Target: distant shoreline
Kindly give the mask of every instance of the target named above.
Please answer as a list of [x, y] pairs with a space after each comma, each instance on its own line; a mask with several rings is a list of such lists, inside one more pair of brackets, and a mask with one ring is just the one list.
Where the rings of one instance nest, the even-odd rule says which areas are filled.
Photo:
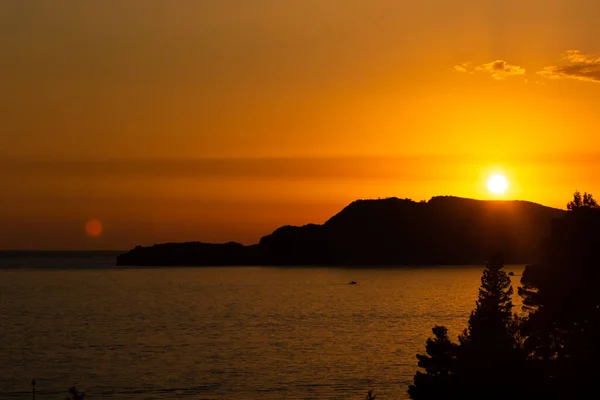
[[79, 255], [102, 254], [120, 254], [125, 252], [128, 250], [0, 250], [0, 257], [4, 256], [8, 257], [19, 256], [34, 256], [38, 255], [42, 256], [46, 256], [53, 255], [51, 256], [68, 255]]
[[98, 253], [102, 254], [111, 253], [124, 253], [128, 250], [0, 250], [0, 255], [16, 255], [33, 254], [31, 255], [40, 254], [83, 254]]
[[[296, 265], [292, 266], [278, 265], [244, 265], [218, 266], [186, 266], [182, 265], [174, 266], [121, 266], [110, 264], [95, 267], [91, 266], [46, 266], [10, 265], [6, 266], [0, 264], [0, 271], [5, 270], [42, 271], [46, 270], [58, 271], [62, 270], [69, 271], [79, 270], [83, 271], [102, 270], [163, 270], [172, 269], [215, 269], [219, 268], [228, 269], [284, 269], [288, 270], [293, 269], [325, 269], [348, 270], [405, 270], [442, 269], [463, 268], [467, 269], [474, 268], [485, 268], [484, 264], [443, 265], [405, 265], [389, 266], [367, 265], [356, 266], [330, 265], [310, 265], [300, 266]], [[505, 269], [516, 268], [524, 268], [527, 264], [505, 264]], [[516, 277], [521, 275], [512, 275]]]

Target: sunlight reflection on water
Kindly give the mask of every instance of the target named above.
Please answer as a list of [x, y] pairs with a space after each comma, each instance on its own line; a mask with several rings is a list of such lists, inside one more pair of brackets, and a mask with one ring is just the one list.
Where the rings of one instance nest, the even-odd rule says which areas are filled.
[[[201, 399], [361, 399], [368, 389], [374, 388], [382, 400], [407, 398], [406, 389], [416, 369], [415, 353], [424, 351], [425, 340], [435, 324], [447, 325], [453, 338], [464, 328], [470, 311], [474, 308], [482, 267], [455, 267], [380, 269], [274, 268], [231, 268], [16, 270], [0, 270], [0, 398], [28, 398], [30, 378], [37, 378], [38, 399], [57, 399], [67, 387], [75, 384], [94, 398], [163, 399], [183, 396]], [[513, 284], [517, 284], [523, 266], [508, 266], [507, 271], [514, 271]], [[520, 299], [515, 295], [515, 310], [520, 309]], [[350, 280], [358, 280], [358, 285], [347, 285]]]

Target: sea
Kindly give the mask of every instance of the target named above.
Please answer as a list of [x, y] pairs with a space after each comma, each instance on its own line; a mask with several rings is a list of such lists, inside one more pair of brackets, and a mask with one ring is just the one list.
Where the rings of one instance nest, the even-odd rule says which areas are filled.
[[[363, 399], [372, 388], [378, 400], [407, 399], [406, 391], [417, 369], [416, 353], [424, 353], [426, 341], [435, 325], [446, 325], [453, 340], [464, 329], [476, 301], [483, 266], [442, 266], [387, 268], [267, 267], [186, 267], [123, 268], [114, 266], [117, 252], [0, 252], [0, 399], [32, 399], [34, 388], [36, 399], [64, 400], [69, 387], [75, 386], [90, 399], [131, 399], [135, 400], [184, 399]], [[515, 292], [524, 266], [508, 264]], [[520, 311], [521, 300], [514, 295], [515, 311]]]

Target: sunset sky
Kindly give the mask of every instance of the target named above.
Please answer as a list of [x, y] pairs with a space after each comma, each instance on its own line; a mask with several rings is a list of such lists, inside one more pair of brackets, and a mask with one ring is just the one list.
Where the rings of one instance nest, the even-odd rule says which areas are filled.
[[[397, 197], [421, 200], [444, 194], [483, 199], [524, 199], [563, 209], [575, 189], [600, 194], [600, 2], [596, 0], [143, 0], [61, 1], [0, 1], [0, 182], [0, 249], [121, 249], [169, 241], [239, 241], [250, 245], [282, 224], [321, 223], [356, 198]], [[511, 184], [504, 196], [490, 194], [485, 181], [493, 173], [503, 173]]]

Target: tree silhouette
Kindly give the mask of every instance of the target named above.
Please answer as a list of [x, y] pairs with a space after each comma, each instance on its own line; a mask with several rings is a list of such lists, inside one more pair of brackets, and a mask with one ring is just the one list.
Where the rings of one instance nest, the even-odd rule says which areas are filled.
[[569, 211], [573, 211], [584, 208], [593, 209], [598, 209], [599, 207], [592, 194], [584, 193], [583, 198], [579, 191], [575, 191], [573, 196], [573, 200], [567, 203], [567, 208]]
[[533, 360], [543, 360], [546, 373], [542, 382], [550, 391], [573, 398], [573, 388], [583, 388], [593, 383], [600, 375], [600, 309], [600, 269], [598, 265], [598, 252], [600, 248], [600, 208], [591, 194], [575, 192], [572, 201], [567, 204], [569, 211], [563, 218], [553, 221], [551, 232], [543, 246], [540, 262], [526, 267], [521, 280], [523, 286], [518, 289], [525, 305], [532, 312], [524, 327], [526, 337], [525, 348]]
[[412, 399], [454, 398], [469, 399], [491, 399], [542, 398], [546, 399], [587, 398], [589, 391], [597, 392], [596, 383], [600, 375], [600, 207], [592, 194], [575, 192], [572, 200], [567, 205], [568, 211], [563, 217], [553, 219], [548, 237], [543, 241], [539, 263], [527, 266], [522, 276], [519, 294], [523, 299], [524, 308], [530, 314], [521, 320], [513, 314], [511, 297], [513, 293], [509, 278], [503, 270], [502, 260], [496, 257], [487, 265], [483, 273], [476, 307], [469, 318], [468, 327], [459, 338], [459, 345], [452, 346], [451, 357], [443, 357], [442, 343], [451, 343], [444, 328], [434, 332], [436, 338], [427, 341], [427, 356], [419, 356], [419, 365], [426, 371], [417, 373], [408, 391]]
[[517, 398], [523, 394], [520, 386], [525, 365], [525, 356], [521, 349], [521, 341], [519, 333], [520, 321], [512, 313], [512, 295], [513, 291], [510, 280], [503, 268], [501, 257], [496, 255], [487, 265], [483, 272], [476, 307], [469, 318], [468, 327], [459, 338], [459, 345], [452, 343], [448, 337], [446, 328], [438, 326], [432, 328], [435, 338], [427, 340], [426, 349], [429, 356], [417, 355], [419, 367], [424, 368], [425, 372], [417, 372], [414, 378], [414, 384], [409, 386], [408, 393], [412, 399], [433, 399], [450, 398], [473, 399], [498, 399]]
[[482, 276], [476, 308], [472, 313], [468, 322], [468, 327], [460, 337], [461, 345], [475, 349], [478, 353], [485, 352], [502, 353], [515, 348], [514, 334], [511, 330], [513, 316], [512, 311], [513, 306], [512, 301], [513, 290], [510, 279], [506, 272], [502, 270], [503, 265], [497, 256], [493, 261], [487, 264]]
[[435, 338], [429, 338], [426, 343], [426, 351], [428, 355], [417, 355], [418, 362], [418, 366], [424, 369], [425, 373], [418, 371], [414, 377], [414, 384], [409, 386], [408, 393], [411, 399], [431, 399], [447, 397], [449, 393], [454, 391], [456, 387], [456, 380], [455, 371], [458, 346], [450, 340], [447, 334], [447, 328], [443, 326], [435, 326], [432, 330]]
[[519, 329], [519, 321], [512, 312], [513, 305], [512, 300], [513, 289], [509, 277], [503, 269], [503, 263], [500, 255], [496, 255], [487, 265], [482, 275], [478, 298], [475, 309], [471, 314], [468, 323], [468, 327], [459, 338], [460, 345], [459, 358], [459, 372], [466, 397], [501, 398], [515, 397], [514, 389], [519, 383], [524, 365], [525, 358], [521, 348]]

